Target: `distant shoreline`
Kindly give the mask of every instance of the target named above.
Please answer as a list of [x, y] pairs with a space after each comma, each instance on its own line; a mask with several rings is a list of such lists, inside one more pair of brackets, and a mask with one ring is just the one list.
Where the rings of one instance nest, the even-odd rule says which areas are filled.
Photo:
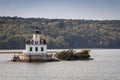
[[[7, 50], [3, 49], [1, 51], [0, 49], [0, 54], [16, 54], [21, 53], [26, 49], [5, 49]], [[74, 49], [75, 51], [79, 51], [85, 49], [90, 49], [91, 51], [96, 50], [120, 50], [118, 49], [114, 49], [116, 48], [110, 49], [106, 49], [98, 48], [100, 49], [96, 48], [97, 49], [93, 48], [84, 48], [82, 49]], [[59, 52], [65, 50], [69, 50], [67, 49], [49, 49], [46, 51], [51, 52], [57, 52], [58, 51]]]

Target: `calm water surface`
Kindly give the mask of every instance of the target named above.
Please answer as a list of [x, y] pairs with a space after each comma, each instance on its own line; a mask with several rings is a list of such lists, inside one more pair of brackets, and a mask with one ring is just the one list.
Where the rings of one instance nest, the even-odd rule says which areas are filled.
[[6, 60], [10, 60], [13, 55], [9, 54], [0, 54], [0, 80], [120, 80], [120, 49], [95, 49], [90, 52], [90, 53], [93, 59], [95, 60], [85, 61], [69, 61], [53, 62], [37, 63], [39, 62], [34, 63], [26, 62], [9, 62]]

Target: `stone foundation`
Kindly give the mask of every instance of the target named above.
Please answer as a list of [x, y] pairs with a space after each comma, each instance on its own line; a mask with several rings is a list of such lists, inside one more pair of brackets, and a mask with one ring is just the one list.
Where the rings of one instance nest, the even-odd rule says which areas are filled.
[[27, 62], [34, 62], [47, 61], [51, 61], [55, 59], [52, 58], [52, 54], [48, 54], [50, 55], [46, 54], [42, 55], [43, 54], [39, 55], [41, 54], [35, 55], [29, 55], [25, 54], [22, 54], [18, 55], [20, 61]]

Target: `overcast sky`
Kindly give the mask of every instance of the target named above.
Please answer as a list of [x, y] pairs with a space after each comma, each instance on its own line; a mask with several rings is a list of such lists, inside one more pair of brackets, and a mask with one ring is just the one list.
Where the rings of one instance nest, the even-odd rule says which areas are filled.
[[62, 18], [69, 19], [87, 19], [100, 20], [104, 20], [108, 19], [109, 20], [113, 20], [117, 19], [120, 20], [120, 0], [0, 0], [0, 16], [11, 16], [28, 17], [35, 17], [44, 18], [53, 18], [64, 19]]

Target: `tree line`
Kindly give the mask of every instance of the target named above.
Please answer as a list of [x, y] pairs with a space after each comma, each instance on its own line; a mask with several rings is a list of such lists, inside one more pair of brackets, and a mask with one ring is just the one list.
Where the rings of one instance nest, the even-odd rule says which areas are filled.
[[42, 33], [43, 36], [46, 37], [48, 46], [48, 48], [52, 49], [67, 48], [120, 48], [120, 20], [87, 20], [81, 19], [77, 20], [71, 19], [55, 19], [37, 18], [31, 18], [13, 17], [0, 17], [0, 49], [24, 49], [25, 47], [25, 43], [27, 39], [32, 38], [32, 34], [35, 28], [38, 27]]

